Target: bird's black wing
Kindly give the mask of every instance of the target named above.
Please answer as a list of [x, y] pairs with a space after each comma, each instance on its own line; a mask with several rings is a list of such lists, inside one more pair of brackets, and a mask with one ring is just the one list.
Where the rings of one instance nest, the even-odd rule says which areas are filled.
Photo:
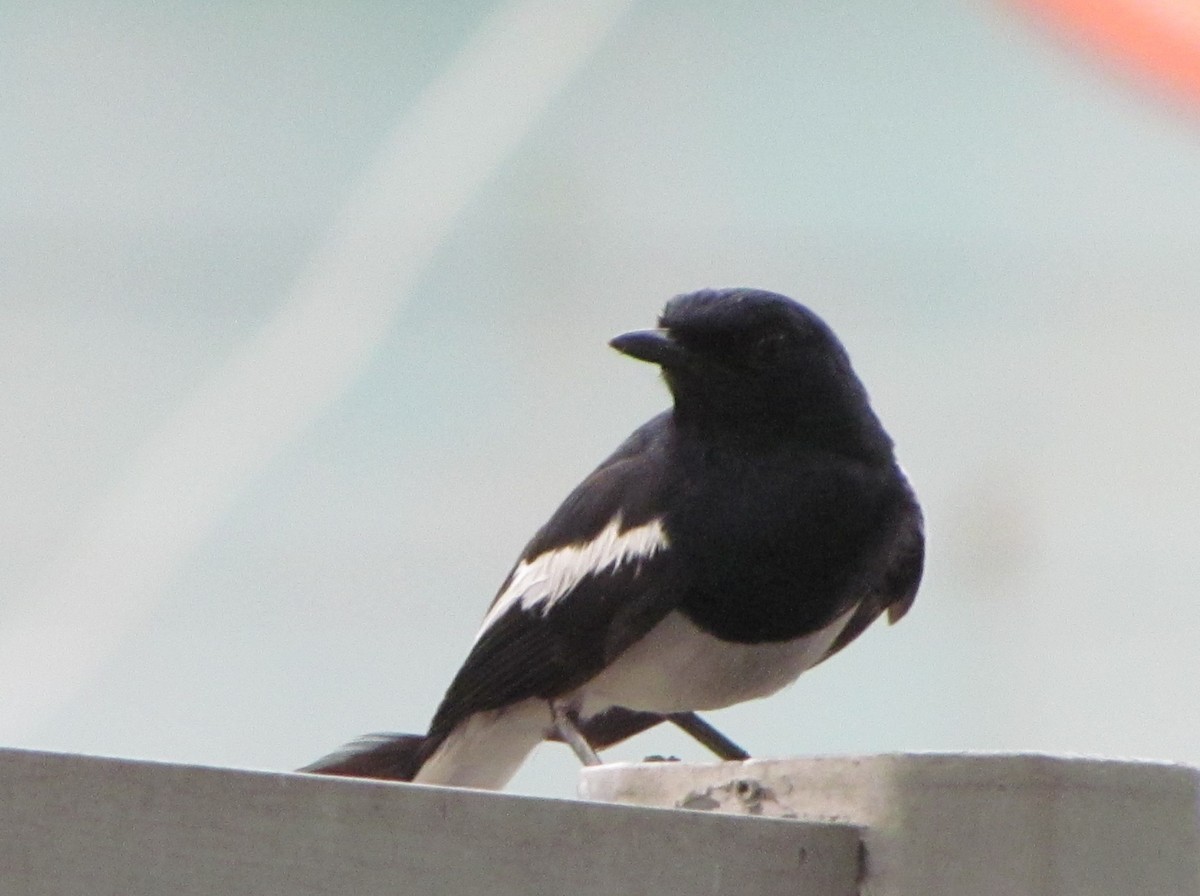
[[868, 592], [821, 661], [829, 658], [854, 640], [886, 611], [889, 623], [894, 624], [904, 616], [914, 601], [923, 573], [925, 548], [923, 517], [914, 493], [901, 472], [897, 468], [898, 482], [902, 492], [890, 530], [892, 534], [883, 547], [882, 572], [874, 582], [870, 583]]
[[641, 427], [572, 492], [530, 543], [494, 599], [473, 648], [449, 688], [430, 726], [430, 750], [461, 721], [473, 713], [499, 708], [530, 697], [551, 698], [570, 692], [599, 672], [631, 644], [645, 634], [678, 603], [681, 587], [662, 519], [677, 487], [671, 458], [674, 434], [669, 411]]

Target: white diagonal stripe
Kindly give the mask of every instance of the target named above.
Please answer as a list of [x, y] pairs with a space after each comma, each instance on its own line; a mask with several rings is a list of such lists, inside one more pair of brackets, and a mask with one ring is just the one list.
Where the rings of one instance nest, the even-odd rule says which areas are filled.
[[630, 562], [642, 562], [668, 546], [668, 539], [660, 518], [635, 527], [622, 530], [622, 521], [619, 513], [591, 541], [566, 546], [545, 552], [528, 561], [522, 560], [513, 572], [508, 586], [492, 605], [481, 626], [476, 640], [501, 616], [511, 607], [518, 604], [525, 610], [538, 609], [543, 616], [588, 576], [615, 570]]
[[411, 296], [460, 215], [586, 63], [634, 0], [511, 0], [497, 4], [442, 74], [434, 79], [384, 143], [287, 298], [262, 333], [215, 372], [145, 446], [128, 479], [83, 527], [78, 544], [23, 595], [5, 601], [0, 613], [0, 731], [6, 741], [25, 736], [81, 690], [132, 629], [144, 621], [179, 568], [206, 538], [246, 484], [347, 389], [387, 335], [402, 304]]

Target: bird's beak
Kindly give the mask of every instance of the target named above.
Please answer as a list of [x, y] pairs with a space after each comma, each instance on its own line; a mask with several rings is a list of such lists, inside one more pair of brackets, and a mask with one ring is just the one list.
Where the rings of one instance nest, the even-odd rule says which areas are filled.
[[615, 349], [634, 358], [667, 367], [679, 365], [687, 356], [686, 350], [675, 341], [667, 329], [651, 329], [628, 332], [610, 339], [609, 345]]

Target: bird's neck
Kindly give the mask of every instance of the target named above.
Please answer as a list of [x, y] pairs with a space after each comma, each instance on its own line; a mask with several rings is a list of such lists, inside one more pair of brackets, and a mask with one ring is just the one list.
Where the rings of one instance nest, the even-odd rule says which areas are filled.
[[852, 407], [839, 407], [828, 402], [793, 402], [782, 406], [776, 402], [766, 403], [758, 409], [751, 400], [728, 406], [693, 403], [676, 399], [674, 421], [681, 434], [687, 434], [701, 443], [733, 450], [740, 454], [773, 453], [792, 450], [813, 451], [840, 455], [874, 464], [889, 464], [893, 458], [893, 443], [866, 402]]

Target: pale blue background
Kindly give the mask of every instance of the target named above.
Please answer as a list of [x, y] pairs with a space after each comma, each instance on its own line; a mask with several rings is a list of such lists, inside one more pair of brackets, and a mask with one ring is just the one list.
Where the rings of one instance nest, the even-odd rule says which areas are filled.
[[[809, 303], [841, 333], [927, 507], [928, 579], [912, 612], [770, 700], [714, 714], [711, 718], [758, 755], [920, 750], [1048, 750], [1200, 762], [1200, 112], [1119, 75], [1078, 47], [1002, 4], [979, 0], [697, 3], [634, 1], [454, 219], [345, 382], [215, 489], [192, 531], [183, 500], [146, 473], [157, 443], [239, 352], [254, 351], [388, 137], [477, 33], [497, 3], [7, 3], [0, 9], [0, 744], [227, 765], [290, 769], [360, 732], [423, 729], [519, 547], [561, 497], [638, 423], [665, 405], [651, 369], [605, 347], [621, 330], [645, 326], [674, 292], [719, 285], [754, 285]], [[148, 574], [155, 522], [101, 543], [93, 535], [140, 489], [166, 531], [190, 530]], [[516, 789], [563, 796], [574, 790], [574, 759], [559, 746], [542, 749]], [[200, 477], [234, 434], [209, 426], [166, 453]], [[648, 734], [612, 756], [703, 753], [671, 733]]]

